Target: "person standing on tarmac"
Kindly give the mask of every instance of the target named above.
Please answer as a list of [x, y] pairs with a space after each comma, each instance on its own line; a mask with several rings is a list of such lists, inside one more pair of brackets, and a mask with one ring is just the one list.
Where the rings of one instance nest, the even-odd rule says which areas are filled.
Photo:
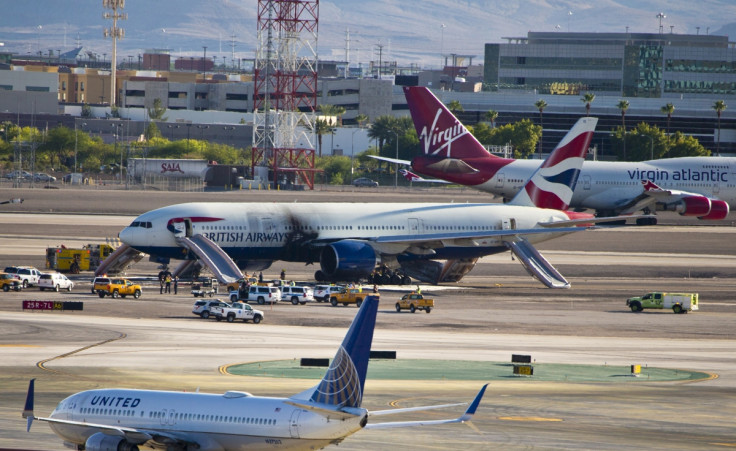
[[167, 293], [171, 293], [171, 284], [172, 280], [171, 275], [168, 275], [168, 273], [165, 277], [165, 292]]
[[173, 282], [174, 288], [174, 294], [177, 294], [178, 292], [178, 280], [179, 280], [178, 276], [174, 276]]

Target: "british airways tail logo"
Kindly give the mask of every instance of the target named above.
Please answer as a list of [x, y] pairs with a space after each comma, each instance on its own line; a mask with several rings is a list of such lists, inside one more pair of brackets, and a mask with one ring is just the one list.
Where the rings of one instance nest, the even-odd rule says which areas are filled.
[[458, 121], [455, 119], [452, 125], [444, 129], [440, 130], [437, 124], [442, 114], [443, 110], [439, 108], [430, 127], [424, 126], [419, 137], [424, 144], [424, 155], [435, 155], [446, 150], [446, 157], [451, 157], [451, 144], [470, 132]]

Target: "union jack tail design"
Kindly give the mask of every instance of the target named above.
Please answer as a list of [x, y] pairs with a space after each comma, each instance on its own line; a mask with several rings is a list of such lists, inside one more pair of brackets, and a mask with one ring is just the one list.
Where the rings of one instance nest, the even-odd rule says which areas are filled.
[[404, 87], [404, 91], [416, 131], [419, 137], [424, 155], [457, 159], [482, 157], [489, 158], [494, 158], [463, 125], [430, 90], [424, 87]]
[[562, 210], [567, 209], [572, 198], [573, 192], [592, 138], [598, 118], [585, 117], [580, 119], [566, 135], [547, 159], [532, 176], [525, 186], [511, 201], [511, 205], [531, 206]]

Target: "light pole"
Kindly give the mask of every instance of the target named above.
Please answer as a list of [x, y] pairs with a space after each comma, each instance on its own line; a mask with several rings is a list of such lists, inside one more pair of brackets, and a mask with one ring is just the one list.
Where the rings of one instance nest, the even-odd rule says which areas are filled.
[[354, 137], [355, 133], [363, 129], [359, 127], [359, 128], [353, 131], [351, 135], [351, 167], [350, 184], [352, 185], [353, 178], [354, 172]]
[[653, 137], [649, 135], [641, 135], [644, 136], [650, 140], [650, 160], [653, 160]]
[[[117, 150], [118, 144], [118, 140], [121, 128], [123, 124], [111, 124], [112, 127], [116, 129], [114, 134], [115, 140], [115, 150]], [[122, 184], [122, 179], [123, 159], [123, 155], [122, 146], [120, 149], [120, 155], [119, 178], [119, 183]]]
[[440, 70], [444, 70], [444, 58], [443, 54], [444, 36], [444, 30], [446, 26], [443, 22], [441, 25], [441, 42], [440, 51], [441, 61]]
[[[77, 164], [78, 144], [78, 133], [76, 119], [75, 122], [75, 139], [74, 160], [74, 173], [77, 173]], [[83, 129], [88, 124], [84, 123], [82, 125]]]
[[397, 161], [395, 164], [396, 164], [395, 173], [395, 188], [399, 187], [398, 186], [398, 164], [399, 166], [398, 159], [398, 146], [399, 136], [397, 132], [395, 131], [390, 131], [395, 135], [396, 139], [396, 143], [395, 147], [396, 153], [395, 157]]

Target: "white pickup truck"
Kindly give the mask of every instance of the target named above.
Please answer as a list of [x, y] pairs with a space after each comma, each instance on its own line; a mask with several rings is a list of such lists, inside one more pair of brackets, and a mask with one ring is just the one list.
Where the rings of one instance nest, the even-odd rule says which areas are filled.
[[245, 322], [251, 320], [256, 324], [260, 323], [264, 316], [262, 311], [254, 309], [249, 305], [241, 302], [233, 302], [230, 307], [217, 306], [211, 308], [210, 315], [215, 317], [217, 321], [221, 321], [223, 318], [229, 322], [232, 322], [237, 319], [241, 319]]

